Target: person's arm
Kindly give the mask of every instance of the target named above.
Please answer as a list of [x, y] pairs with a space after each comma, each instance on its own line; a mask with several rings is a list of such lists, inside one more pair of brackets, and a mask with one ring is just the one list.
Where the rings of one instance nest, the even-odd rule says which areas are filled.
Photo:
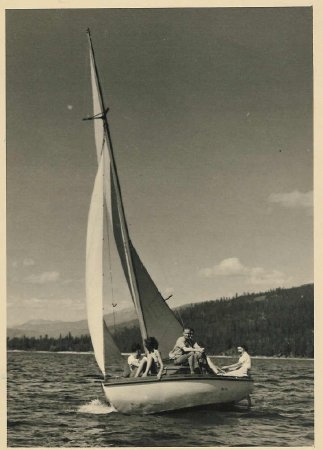
[[250, 360], [250, 356], [245, 353], [242, 355], [241, 355], [237, 363], [236, 363], [232, 365], [228, 367], [230, 367], [229, 371], [238, 369], [242, 367], [246, 364], [247, 364], [248, 356]]
[[186, 352], [199, 352], [203, 353], [205, 349], [199, 346], [196, 342], [192, 345], [191, 346], [187, 346], [186, 347], [185, 342], [183, 342], [182, 347], [182, 349]]
[[184, 352], [200, 352], [205, 350], [200, 348], [199, 349], [195, 348], [192, 346], [187, 346], [185, 345], [185, 341], [184, 337], [179, 337], [176, 342], [176, 347], [180, 348]]
[[202, 353], [206, 350], [198, 345], [199, 344], [194, 344], [194, 346], [188, 347], [186, 346], [182, 347], [185, 352], [197, 352]]
[[242, 366], [241, 362], [240, 361], [236, 363], [231, 365], [225, 366], [220, 367], [224, 370], [228, 371], [232, 371], [238, 369]]
[[158, 373], [157, 375], [157, 379], [160, 380], [162, 375], [163, 369], [164, 367], [161, 355], [159, 351], [157, 350], [154, 352], [156, 353], [159, 365], [160, 368]]
[[196, 352], [201, 351], [196, 348], [192, 347], [188, 347], [184, 346], [184, 347], [181, 348], [185, 351], [183, 352]]
[[197, 343], [195, 342], [193, 347], [195, 351], [197, 351], [203, 353], [205, 350], [206, 349], [202, 347]]

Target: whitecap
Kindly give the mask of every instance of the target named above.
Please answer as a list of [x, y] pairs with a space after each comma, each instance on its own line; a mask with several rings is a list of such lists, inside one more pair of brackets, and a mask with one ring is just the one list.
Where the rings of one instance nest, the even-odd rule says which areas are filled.
[[102, 403], [99, 399], [95, 399], [90, 402], [79, 407], [78, 411], [79, 413], [94, 414], [109, 414], [115, 412], [117, 412], [115, 408], [113, 406], [106, 403]]

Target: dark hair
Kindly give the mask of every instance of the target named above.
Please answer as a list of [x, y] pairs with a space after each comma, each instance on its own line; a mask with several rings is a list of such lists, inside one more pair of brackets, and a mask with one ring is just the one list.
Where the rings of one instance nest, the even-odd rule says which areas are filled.
[[149, 337], [144, 341], [145, 343], [145, 347], [147, 348], [148, 352], [151, 352], [158, 348], [159, 344], [155, 337]]
[[188, 330], [193, 333], [194, 333], [194, 329], [192, 327], [186, 326], [188, 327], [184, 327], [183, 330], [183, 331]]
[[132, 345], [131, 350], [132, 352], [136, 352], [140, 350], [141, 352], [141, 345], [138, 343], [136, 343]]
[[248, 346], [244, 344], [241, 344], [240, 347], [242, 347], [247, 353], [248, 351]]

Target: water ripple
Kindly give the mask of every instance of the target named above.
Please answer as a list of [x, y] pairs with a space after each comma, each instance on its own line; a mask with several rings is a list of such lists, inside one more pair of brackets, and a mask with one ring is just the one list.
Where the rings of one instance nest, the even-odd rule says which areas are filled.
[[314, 404], [313, 361], [303, 360], [282, 360], [258, 359], [253, 361], [253, 376], [255, 380], [255, 389], [252, 395], [253, 407], [249, 410], [242, 406], [238, 406], [222, 409], [212, 407], [147, 416], [125, 416], [118, 413], [105, 402], [100, 384], [101, 378], [92, 354], [84, 354], [24, 353], [8, 353], [8, 446], [14, 447], [114, 447], [181, 446], [185, 447], [222, 446], [250, 447], [257, 446], [314, 446]]

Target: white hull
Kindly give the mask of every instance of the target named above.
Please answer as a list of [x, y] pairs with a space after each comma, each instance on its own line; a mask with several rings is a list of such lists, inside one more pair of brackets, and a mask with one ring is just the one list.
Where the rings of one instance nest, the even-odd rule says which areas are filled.
[[140, 414], [149, 414], [207, 405], [231, 403], [244, 399], [253, 391], [253, 382], [251, 378], [247, 377], [236, 377], [204, 375], [187, 375], [178, 377], [172, 376], [166, 376], [159, 380], [155, 377], [124, 379], [104, 384], [103, 389], [108, 402], [119, 412], [127, 414], [139, 413]]

